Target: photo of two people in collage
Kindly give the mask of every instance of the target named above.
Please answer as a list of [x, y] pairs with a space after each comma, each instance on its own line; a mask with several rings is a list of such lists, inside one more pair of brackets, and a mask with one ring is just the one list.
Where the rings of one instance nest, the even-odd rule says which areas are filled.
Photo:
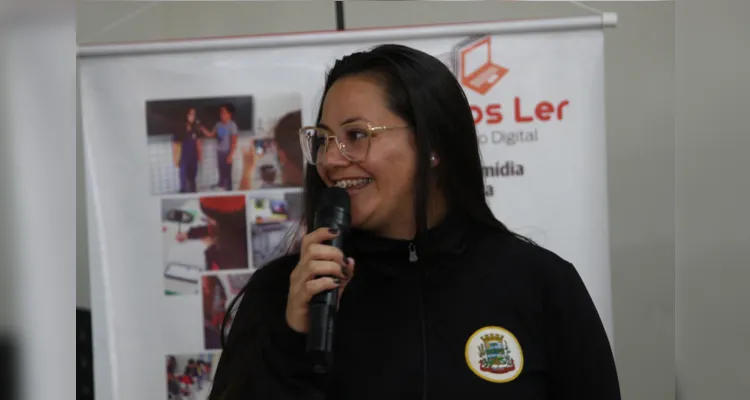
[[303, 158], [299, 143], [299, 129], [303, 123], [299, 97], [294, 95], [281, 95], [267, 100], [278, 107], [257, 107], [255, 102], [264, 101], [251, 96], [147, 101], [146, 106], [147, 131], [152, 194], [187, 193], [261, 189], [287, 187], [301, 187], [303, 182]]

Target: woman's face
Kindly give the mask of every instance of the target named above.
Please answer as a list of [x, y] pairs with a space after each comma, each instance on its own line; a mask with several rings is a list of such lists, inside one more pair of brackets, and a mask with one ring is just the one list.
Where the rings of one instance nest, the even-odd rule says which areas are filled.
[[187, 120], [189, 123], [193, 123], [195, 121], [196, 113], [195, 109], [192, 109], [192, 108], [188, 110], [187, 116]]
[[[331, 141], [324, 159], [316, 164], [318, 173], [327, 186], [333, 186], [337, 181], [367, 178], [373, 180], [362, 188], [348, 190], [351, 200], [352, 226], [396, 238], [409, 238], [413, 233], [413, 186], [416, 163], [416, 149], [413, 135], [407, 128], [378, 131], [372, 138], [368, 158], [358, 163], [353, 163], [344, 157]], [[341, 126], [354, 122], [369, 123], [373, 126], [403, 126], [407, 123], [387, 108], [383, 89], [373, 78], [355, 76], [340, 79], [330, 88], [324, 100], [320, 122], [338, 136], [342, 135]]]

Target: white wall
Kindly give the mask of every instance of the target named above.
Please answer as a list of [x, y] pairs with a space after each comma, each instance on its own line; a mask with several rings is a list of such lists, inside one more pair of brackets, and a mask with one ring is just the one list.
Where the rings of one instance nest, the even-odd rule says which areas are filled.
[[[741, 312], [750, 301], [746, 290], [750, 277], [747, 258], [741, 255], [742, 244], [748, 245], [748, 199], [750, 162], [748, 136], [726, 127], [741, 124], [740, 79], [738, 61], [748, 63], [747, 55], [738, 55], [748, 41], [718, 39], [723, 33], [747, 33], [748, 2], [744, 0], [678, 0], [677, 14], [684, 23], [677, 25], [678, 39], [687, 45], [678, 56], [677, 97], [680, 105], [689, 106], [677, 118], [677, 148], [674, 134], [675, 6], [670, 2], [590, 2], [585, 4], [620, 14], [618, 27], [605, 32], [609, 188], [616, 355], [625, 399], [641, 400], [674, 398], [675, 321], [678, 329], [677, 342], [680, 399], [738, 399], [747, 396], [748, 368], [738, 352], [748, 334], [747, 311]], [[333, 29], [335, 25], [334, 5], [330, 2], [175, 3], [167, 1], [155, 6], [130, 2], [78, 2], [78, 37], [80, 42], [112, 42]], [[541, 17], [588, 15], [592, 12], [567, 3], [503, 2], [345, 2], [346, 28]], [[79, 304], [88, 304], [85, 231], [78, 241], [79, 275]], [[723, 111], [715, 117], [703, 117], [712, 105], [720, 105]], [[695, 80], [707, 73], [712, 79], [701, 82]], [[714, 331], [727, 323], [732, 330]], [[679, 199], [675, 222], [675, 191]], [[712, 27], [715, 33], [695, 27]], [[79, 221], [78, 232], [87, 225]], [[722, 308], [734, 313], [721, 315]], [[722, 5], [734, 2], [733, 9]], [[678, 304], [675, 311], [675, 284]], [[80, 187], [78, 199], [84, 200]], [[130, 15], [124, 22], [113, 24]]]
[[[18, 388], [17, 397], [39, 399], [64, 397], [75, 389], [74, 377], [70, 367], [62, 368], [58, 361], [65, 360], [71, 367], [74, 356], [72, 344], [76, 339], [73, 323], [73, 313], [67, 302], [73, 298], [74, 277], [69, 274], [75, 261], [73, 232], [77, 221], [74, 206], [76, 194], [72, 189], [75, 148], [71, 137], [75, 114], [74, 103], [71, 98], [76, 83], [71, 79], [75, 61], [70, 55], [72, 41], [66, 46], [65, 41], [72, 39], [73, 23], [53, 7], [39, 13], [34, 9], [15, 8], [4, 1], [0, 11], [0, 115], [0, 182], [2, 189], [0, 217], [4, 232], [0, 235], [0, 344], [0, 371], [6, 379], [0, 389], [0, 398], [7, 399], [9, 386]], [[9, 9], [13, 12], [10, 16], [3, 13]]]
[[726, 399], [731, 400], [747, 399], [750, 395], [750, 256], [750, 133], [747, 113], [750, 109], [750, 79], [747, 74], [750, 69], [750, 3], [746, 0], [678, 0], [676, 97], [678, 113], [676, 120], [676, 223], [677, 253], [676, 280], [676, 354], [678, 397], [682, 400]]

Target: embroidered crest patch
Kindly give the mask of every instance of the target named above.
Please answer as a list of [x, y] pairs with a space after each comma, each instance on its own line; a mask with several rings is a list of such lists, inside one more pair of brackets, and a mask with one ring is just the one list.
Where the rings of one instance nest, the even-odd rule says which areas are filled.
[[470, 369], [479, 377], [490, 382], [503, 383], [512, 381], [520, 374], [523, 367], [523, 354], [520, 344], [514, 335], [506, 329], [495, 326], [488, 326], [477, 330], [467, 341], [465, 349], [465, 359]]

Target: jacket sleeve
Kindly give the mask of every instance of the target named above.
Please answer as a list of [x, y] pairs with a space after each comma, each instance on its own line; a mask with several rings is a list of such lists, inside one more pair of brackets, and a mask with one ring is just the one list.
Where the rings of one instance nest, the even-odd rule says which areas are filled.
[[551, 279], [547, 281], [547, 307], [550, 316], [547, 331], [547, 347], [552, 369], [552, 399], [579, 400], [621, 400], [619, 384], [615, 362], [609, 340], [594, 303], [574, 265], [561, 260], [554, 263], [549, 275]]
[[284, 400], [289, 399], [316, 400], [325, 398], [326, 377], [315, 374], [305, 355], [305, 344], [306, 336], [291, 329], [285, 319], [286, 298], [288, 293], [289, 278], [293, 265], [276, 265], [272, 262], [255, 273], [247, 285], [222, 352], [212, 387], [210, 399], [231, 400]]

